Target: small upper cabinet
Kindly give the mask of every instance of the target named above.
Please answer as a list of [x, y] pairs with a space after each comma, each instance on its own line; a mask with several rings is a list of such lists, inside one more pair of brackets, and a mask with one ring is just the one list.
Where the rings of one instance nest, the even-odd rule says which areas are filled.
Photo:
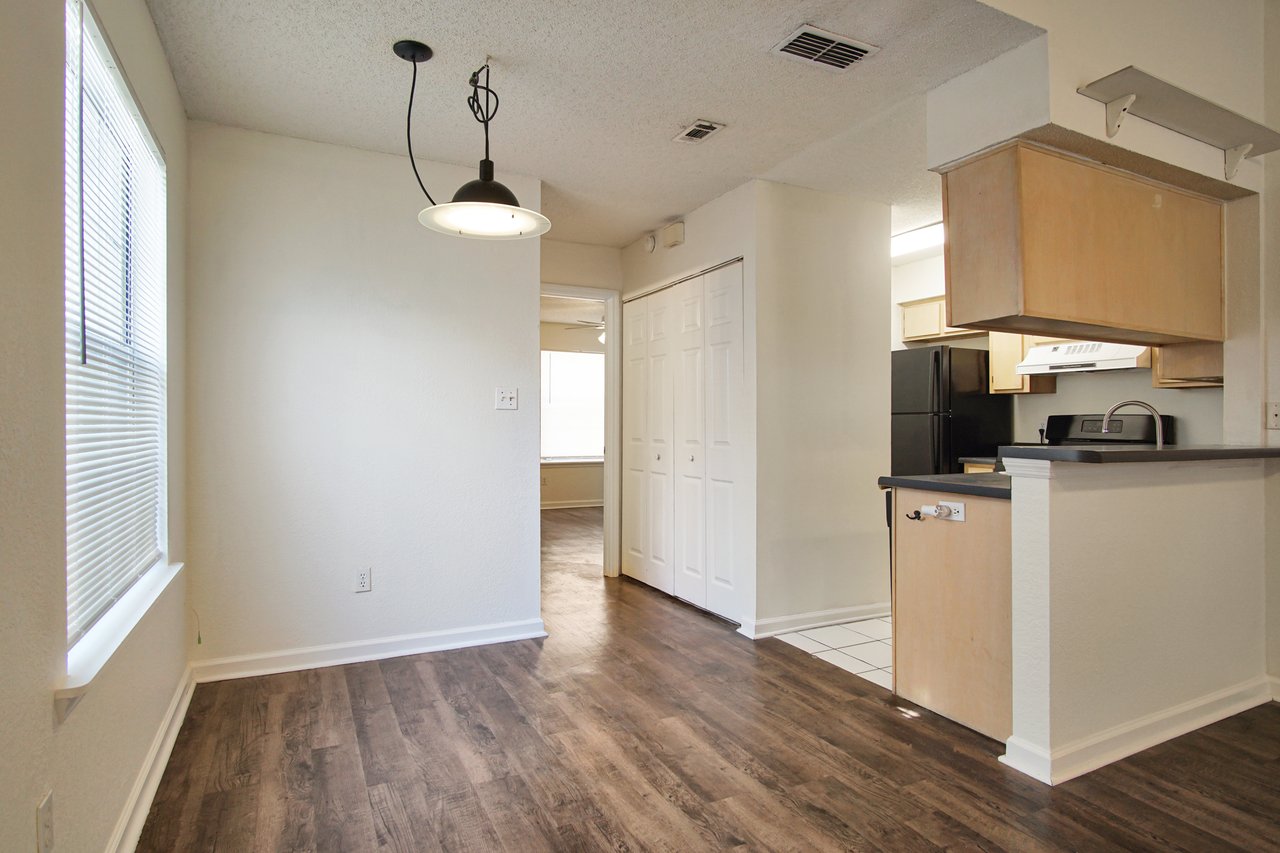
[[1016, 367], [1025, 357], [1031, 347], [1052, 340], [1035, 336], [998, 332], [991, 332], [989, 336], [989, 393], [997, 394], [1056, 393], [1056, 377], [1049, 375], [1021, 375], [1016, 372]]
[[1053, 151], [1016, 141], [966, 161], [943, 175], [943, 198], [946, 229], [947, 320], [952, 324], [984, 329], [1148, 345], [1223, 340], [1223, 220], [1220, 202]]
[[946, 325], [945, 306], [945, 296], [939, 296], [901, 303], [902, 321], [902, 341], [925, 341], [943, 338], [982, 334], [981, 330], [950, 327]]
[[1223, 347], [1221, 343], [1191, 343], [1152, 348], [1152, 367], [1153, 387], [1166, 388], [1222, 387], [1224, 368]]

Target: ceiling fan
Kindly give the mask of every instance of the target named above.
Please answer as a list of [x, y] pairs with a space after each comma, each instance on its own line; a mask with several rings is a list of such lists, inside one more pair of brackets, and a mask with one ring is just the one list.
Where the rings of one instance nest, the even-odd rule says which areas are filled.
[[577, 320], [573, 321], [574, 325], [568, 325], [561, 327], [565, 330], [592, 329], [601, 331], [606, 327], [603, 319], [599, 322], [583, 320]]

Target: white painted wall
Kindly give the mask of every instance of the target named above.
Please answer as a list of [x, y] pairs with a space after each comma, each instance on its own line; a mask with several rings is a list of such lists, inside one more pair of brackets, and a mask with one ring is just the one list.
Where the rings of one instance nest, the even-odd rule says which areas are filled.
[[623, 286], [622, 263], [622, 252], [619, 248], [558, 241], [544, 237], [541, 242], [541, 282], [548, 283], [621, 290]]
[[786, 185], [759, 183], [757, 311], [757, 384], [758, 404], [757, 618], [767, 620], [843, 608], [874, 607], [889, 602], [888, 548], [883, 497], [875, 482], [888, 468], [890, 344], [883, 318], [890, 296], [890, 211], [886, 205]]
[[[1262, 244], [1263, 259], [1262, 298], [1264, 370], [1268, 401], [1280, 401], [1280, 151], [1265, 155], [1265, 189], [1262, 200]], [[1273, 696], [1280, 700], [1280, 464], [1272, 462], [1269, 469], [1267, 507], [1268, 556], [1268, 600], [1269, 672], [1273, 679]], [[1280, 3], [1273, 0], [1266, 5], [1264, 25], [1264, 85], [1266, 123], [1273, 128], [1280, 127]], [[1271, 446], [1280, 445], [1280, 431], [1268, 430], [1264, 441]]]
[[892, 350], [936, 345], [940, 343], [959, 348], [988, 349], [988, 341], [985, 333], [973, 336], [951, 338], [941, 341], [902, 342], [902, 314], [901, 303], [945, 294], [945, 264], [941, 252], [935, 256], [927, 257], [891, 266], [890, 338]]
[[1263, 464], [1261, 460], [1176, 463], [1082, 464], [1005, 460], [1013, 476], [1013, 735], [1006, 760], [1025, 772], [1056, 783], [1271, 698], [1265, 675]]
[[888, 555], [882, 496], [874, 481], [887, 469], [889, 449], [889, 330], [883, 321], [890, 302], [889, 213], [887, 206], [785, 185], [755, 180], [686, 215], [686, 243], [648, 253], [642, 240], [623, 249], [624, 293], [633, 296], [735, 257], [742, 257], [746, 314], [748, 384], [757, 390], [757, 491], [754, 612], [761, 632], [826, 611], [888, 606]]
[[893, 265], [891, 271], [890, 338], [892, 349], [905, 349], [908, 345], [902, 341], [902, 320], [900, 304], [904, 302], [944, 295], [945, 291], [945, 266], [942, 254], [905, 263]]
[[[757, 254], [757, 228], [760, 182], [753, 180], [684, 215], [686, 243], [668, 250], [660, 245], [651, 253], [646, 250], [644, 238], [622, 249], [624, 297], [633, 297], [736, 258], [742, 258], [744, 330], [744, 388], [751, 398], [744, 403], [748, 411], [755, 411], [757, 310], [756, 301]], [[753, 551], [736, 555], [739, 599], [737, 613], [752, 614], [756, 612], [757, 555]], [[756, 471], [743, 471], [737, 483], [740, 499], [745, 501], [751, 515], [750, 527], [754, 527], [757, 500]], [[744, 633], [755, 634], [749, 618], [744, 617]], [[755, 434], [744, 435], [743, 440], [755, 445]]]
[[[191, 123], [190, 382], [201, 391], [190, 399], [190, 482], [192, 601], [202, 620], [204, 644], [195, 650], [196, 662], [246, 655], [261, 663], [286, 650], [505, 624], [539, 630], [538, 353], [539, 242], [453, 239], [421, 228], [415, 217], [423, 203], [405, 158], [198, 123]], [[471, 169], [426, 162], [423, 181], [443, 194], [471, 177]], [[495, 386], [516, 386], [522, 394], [519, 411], [494, 411]], [[539, 203], [537, 180], [506, 176], [515, 193], [533, 208]], [[352, 594], [355, 572], [372, 566], [373, 592]]]
[[[0, 494], [0, 571], [6, 579], [5, 605], [0, 606], [0, 720], [0, 848], [34, 850], [35, 807], [46, 790], [54, 790], [56, 845], [63, 851], [104, 849], [121, 819], [127, 798], [185, 672], [188, 638], [184, 577], [179, 575], [97, 677], [90, 690], [63, 725], [53, 722], [53, 689], [65, 671], [65, 522], [63, 348], [63, 129], [64, 19], [62, 3], [4, 2], [0, 42], [0, 101], [6, 105], [6, 132], [0, 136], [4, 204], [0, 207], [0, 277], [0, 410], [10, 414], [0, 420], [0, 446], [6, 487]], [[104, 30], [165, 151], [168, 172], [170, 549], [175, 560], [184, 558], [184, 255], [186, 187], [185, 114], [143, 0], [100, 0], [95, 4]]]

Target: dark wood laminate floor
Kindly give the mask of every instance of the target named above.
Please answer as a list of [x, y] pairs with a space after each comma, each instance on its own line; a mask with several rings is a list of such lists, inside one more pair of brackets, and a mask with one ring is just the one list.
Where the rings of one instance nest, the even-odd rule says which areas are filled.
[[197, 690], [145, 827], [140, 851], [429, 850], [949, 850], [1280, 850], [1280, 707], [1273, 702], [1052, 789], [998, 764], [1002, 746], [927, 712], [911, 718], [889, 693], [777, 640], [750, 643], [723, 624], [632, 581], [600, 578], [600, 510], [560, 510], [543, 512], [543, 607], [549, 638], [203, 685]]

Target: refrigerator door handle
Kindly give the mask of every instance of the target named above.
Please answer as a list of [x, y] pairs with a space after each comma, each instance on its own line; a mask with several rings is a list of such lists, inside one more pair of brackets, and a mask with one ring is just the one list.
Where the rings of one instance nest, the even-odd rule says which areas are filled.
[[932, 412], [937, 412], [940, 405], [939, 381], [941, 352], [936, 350], [931, 353], [929, 379], [929, 410]]
[[942, 473], [940, 469], [939, 439], [938, 430], [939, 415], [929, 415], [929, 421], [930, 425], [929, 430], [931, 473], [936, 474]]

